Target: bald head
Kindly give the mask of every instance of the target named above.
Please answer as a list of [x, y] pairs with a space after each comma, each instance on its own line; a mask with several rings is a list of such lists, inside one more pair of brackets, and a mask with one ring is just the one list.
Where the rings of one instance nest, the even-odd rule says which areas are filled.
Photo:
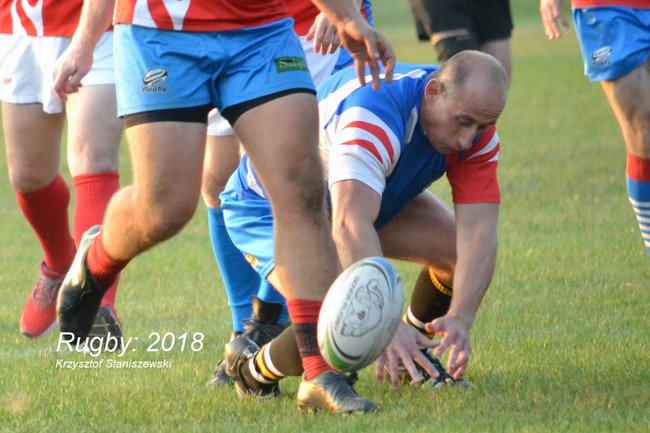
[[437, 78], [443, 86], [444, 90], [456, 96], [459, 90], [471, 87], [474, 91], [486, 96], [502, 101], [504, 105], [508, 87], [508, 78], [502, 65], [493, 57], [479, 51], [468, 50], [457, 53], [446, 62], [433, 74], [432, 78]]

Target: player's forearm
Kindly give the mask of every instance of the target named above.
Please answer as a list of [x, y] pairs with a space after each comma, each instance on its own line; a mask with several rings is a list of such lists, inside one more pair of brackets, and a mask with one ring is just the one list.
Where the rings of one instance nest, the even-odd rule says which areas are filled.
[[111, 24], [115, 5], [115, 0], [85, 0], [83, 6], [79, 23], [73, 37], [73, 43], [87, 48], [94, 49], [102, 35], [107, 31]]
[[376, 231], [372, 223], [366, 224], [348, 221], [344, 223], [342, 222], [333, 225], [332, 235], [343, 270], [362, 258], [383, 255], [379, 239]]
[[473, 323], [479, 307], [492, 279], [495, 265], [498, 241], [497, 229], [498, 211], [492, 210], [483, 217], [473, 219], [469, 227], [461, 220], [457, 227], [457, 260], [454, 278], [454, 293], [447, 316], [459, 318], [470, 327]]
[[361, 0], [312, 0], [315, 5], [329, 18], [331, 22], [337, 26], [346, 21], [365, 20], [360, 12]]
[[[468, 252], [464, 258], [457, 264], [456, 275], [454, 281], [454, 293], [449, 310], [446, 315], [459, 318], [469, 326], [470, 328], [474, 321], [479, 307], [491, 281], [493, 275], [496, 252], [496, 243], [483, 245], [478, 249], [472, 252]], [[462, 254], [459, 249], [459, 259]]]
[[344, 269], [362, 258], [383, 255], [378, 235], [374, 227], [374, 222], [378, 215], [381, 203], [381, 196], [374, 190], [362, 182], [355, 180], [341, 180], [330, 186], [330, 195], [332, 206], [332, 237], [335, 244], [341, 265]]

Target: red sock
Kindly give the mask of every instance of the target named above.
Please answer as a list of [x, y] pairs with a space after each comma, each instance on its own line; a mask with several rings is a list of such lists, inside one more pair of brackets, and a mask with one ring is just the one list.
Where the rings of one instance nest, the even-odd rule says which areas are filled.
[[15, 190], [18, 203], [25, 217], [32, 227], [40, 242], [44, 253], [45, 266], [50, 270], [61, 274], [66, 273], [73, 260], [76, 250], [74, 241], [70, 233], [68, 216], [69, 190], [63, 178], [58, 173], [54, 180], [48, 185], [38, 190], [29, 193], [25, 193]]
[[[75, 203], [73, 219], [73, 234], [76, 244], [80, 242], [84, 232], [94, 225], [102, 224], [106, 209], [110, 200], [113, 195], [119, 188], [119, 174], [116, 172], [105, 172], [107, 173], [88, 174], [80, 175], [73, 177], [73, 184], [75, 191]], [[114, 283], [105, 294], [102, 301], [102, 305], [107, 305], [114, 306], [115, 299], [119, 278], [119, 274], [115, 279]]]
[[317, 323], [322, 301], [300, 300], [287, 300], [287, 305], [294, 330], [301, 358], [306, 380], [310, 380], [314, 377], [324, 372], [332, 369], [323, 358], [319, 351], [317, 339]]
[[90, 247], [86, 259], [86, 263], [90, 272], [102, 287], [107, 288], [116, 283], [119, 274], [124, 267], [128, 264], [129, 260], [121, 261], [115, 260], [108, 256], [103, 246], [101, 231]]

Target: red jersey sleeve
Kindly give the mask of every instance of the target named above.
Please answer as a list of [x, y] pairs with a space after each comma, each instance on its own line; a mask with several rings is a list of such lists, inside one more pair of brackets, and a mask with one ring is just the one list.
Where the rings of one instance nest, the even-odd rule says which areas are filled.
[[570, 5], [574, 8], [606, 7], [611, 6], [626, 7], [638, 9], [645, 9], [650, 8], [650, 0], [572, 0]]
[[498, 135], [495, 127], [491, 126], [483, 133], [475, 139], [475, 143], [468, 151], [454, 154], [447, 156], [448, 167], [447, 176], [451, 186], [453, 203], [458, 204], [489, 203], [500, 203], [500, 194], [497, 176], [498, 161], [500, 148]]

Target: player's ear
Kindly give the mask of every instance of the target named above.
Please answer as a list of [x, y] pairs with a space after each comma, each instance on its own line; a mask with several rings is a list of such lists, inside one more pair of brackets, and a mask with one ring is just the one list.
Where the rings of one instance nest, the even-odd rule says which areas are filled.
[[430, 98], [436, 98], [441, 95], [444, 89], [444, 84], [436, 77], [432, 77], [427, 83], [425, 90], [425, 95]]

